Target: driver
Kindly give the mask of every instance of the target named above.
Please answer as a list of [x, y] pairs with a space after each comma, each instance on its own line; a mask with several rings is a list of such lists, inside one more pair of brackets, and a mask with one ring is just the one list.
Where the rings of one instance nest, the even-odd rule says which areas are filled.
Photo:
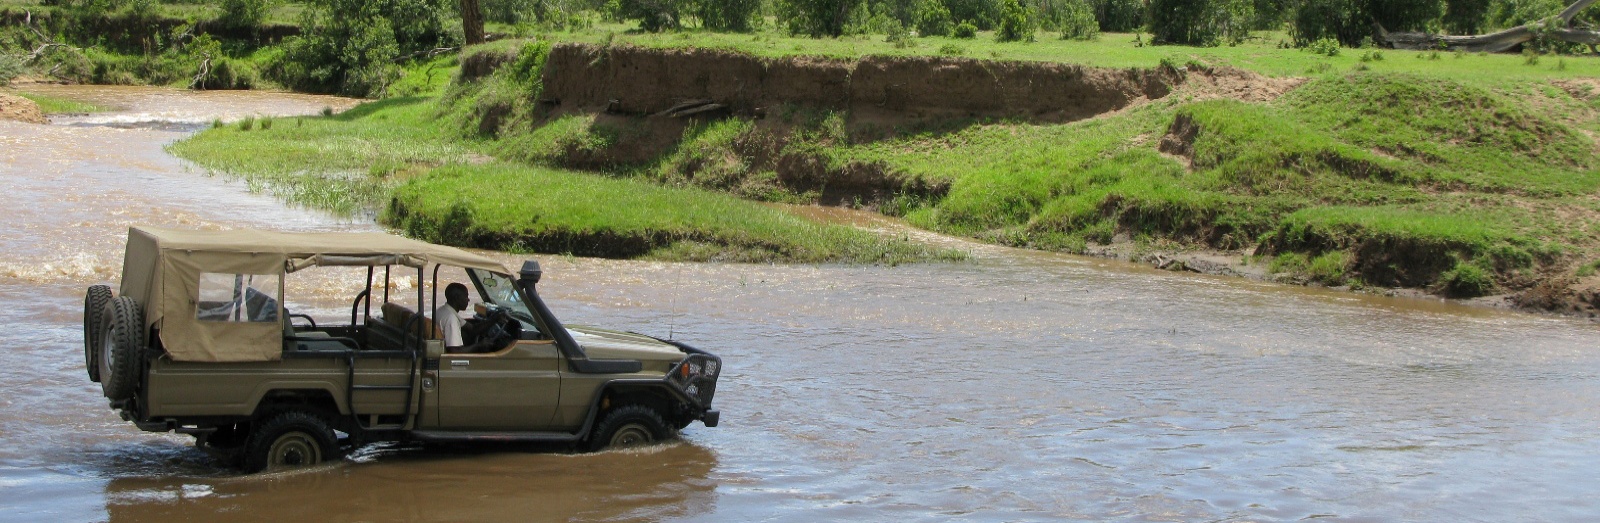
[[466, 286], [460, 283], [450, 283], [445, 290], [446, 303], [435, 310], [434, 319], [443, 339], [446, 351], [452, 353], [492, 352], [495, 348], [484, 339], [469, 345], [464, 342], [467, 337], [478, 338], [480, 334], [474, 326], [463, 321], [460, 314], [470, 306], [469, 292]]

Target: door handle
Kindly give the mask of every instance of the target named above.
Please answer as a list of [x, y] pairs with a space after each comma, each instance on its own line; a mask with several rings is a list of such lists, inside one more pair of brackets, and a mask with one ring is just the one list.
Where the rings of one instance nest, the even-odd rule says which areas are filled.
[[470, 366], [470, 360], [451, 360], [449, 364], [453, 367], [463, 367]]

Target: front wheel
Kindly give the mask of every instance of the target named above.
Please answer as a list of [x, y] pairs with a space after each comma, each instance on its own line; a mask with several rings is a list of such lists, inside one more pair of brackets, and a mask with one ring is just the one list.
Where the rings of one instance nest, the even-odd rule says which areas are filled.
[[245, 472], [253, 472], [314, 466], [335, 457], [336, 451], [335, 436], [331, 427], [319, 417], [305, 412], [291, 411], [273, 416], [254, 426], [245, 445], [243, 460]]
[[644, 405], [625, 405], [613, 409], [605, 413], [588, 440], [587, 448], [592, 452], [608, 448], [629, 448], [649, 445], [669, 439], [674, 435], [657, 411]]

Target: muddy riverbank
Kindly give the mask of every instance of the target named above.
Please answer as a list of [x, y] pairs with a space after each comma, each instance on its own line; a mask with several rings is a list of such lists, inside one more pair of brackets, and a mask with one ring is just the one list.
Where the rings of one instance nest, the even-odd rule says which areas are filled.
[[[85, 285], [115, 280], [128, 225], [295, 230], [373, 230], [373, 224], [291, 207], [192, 169], [161, 151], [162, 145], [229, 113], [319, 111], [328, 101], [264, 97], [265, 106], [177, 92], [88, 91], [119, 112], [44, 126], [0, 121], [0, 204], [11, 210], [0, 234], [0, 323], [0, 486], [0, 521], [556, 520], [583, 521], [1278, 521], [1328, 518], [1344, 521], [1582, 521], [1600, 512], [1589, 491], [1600, 424], [1600, 355], [1591, 323], [1423, 300], [1390, 298], [1154, 269], [1116, 261], [974, 244], [970, 262], [898, 266], [684, 264], [544, 256], [547, 298], [562, 320], [673, 336], [721, 354], [728, 364], [718, 394], [722, 427], [690, 427], [678, 443], [643, 451], [579, 455], [520, 448], [445, 449], [370, 447], [327, 467], [289, 474], [244, 477], [215, 466], [183, 436], [142, 433], [114, 416], [82, 369], [79, 309]], [[292, 306], [332, 319], [348, 308], [348, 298], [306, 286], [287, 293]], [[139, 99], [174, 101], [169, 108], [143, 106]]]

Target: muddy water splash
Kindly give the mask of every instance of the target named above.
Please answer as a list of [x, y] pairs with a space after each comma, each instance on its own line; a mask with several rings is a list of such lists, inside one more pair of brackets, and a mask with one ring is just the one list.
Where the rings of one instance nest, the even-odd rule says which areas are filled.
[[[697, 265], [542, 257], [551, 305], [567, 322], [619, 326], [687, 341], [721, 354], [729, 364], [718, 393], [723, 427], [689, 427], [682, 442], [644, 451], [575, 455], [534, 449], [365, 447], [340, 463], [289, 474], [242, 476], [215, 467], [183, 437], [143, 433], [114, 417], [82, 370], [79, 307], [83, 286], [116, 278], [125, 227], [135, 224], [299, 230], [371, 230], [374, 226], [291, 208], [186, 169], [159, 148], [184, 133], [164, 127], [0, 124], [5, 185], [0, 284], [0, 340], [0, 520], [113, 521], [233, 520], [920, 521], [1275, 521], [1327, 518], [1343, 521], [1583, 521], [1600, 515], [1592, 494], [1600, 433], [1600, 357], [1592, 324], [1422, 301], [1368, 297], [1246, 281], [1154, 271], [1108, 261], [975, 246], [971, 263], [881, 267]], [[348, 299], [323, 289], [341, 281], [338, 276], [291, 283], [289, 302], [335, 319]], [[268, 98], [270, 107], [313, 112], [330, 102]]]

